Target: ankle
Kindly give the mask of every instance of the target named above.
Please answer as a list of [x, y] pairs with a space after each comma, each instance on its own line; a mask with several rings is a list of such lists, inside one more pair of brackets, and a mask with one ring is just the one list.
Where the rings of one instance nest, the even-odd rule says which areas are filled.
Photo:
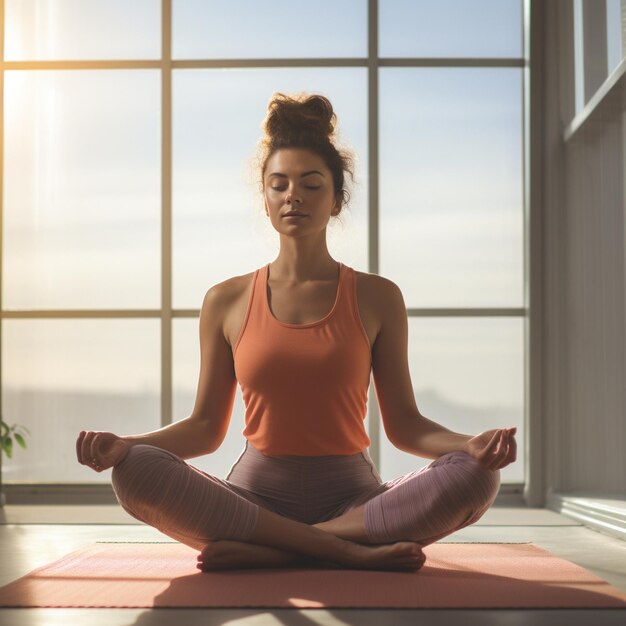
[[344, 539], [342, 541], [342, 548], [341, 555], [336, 561], [344, 565], [353, 566], [361, 565], [363, 563], [367, 556], [369, 549], [368, 547], [350, 540]]

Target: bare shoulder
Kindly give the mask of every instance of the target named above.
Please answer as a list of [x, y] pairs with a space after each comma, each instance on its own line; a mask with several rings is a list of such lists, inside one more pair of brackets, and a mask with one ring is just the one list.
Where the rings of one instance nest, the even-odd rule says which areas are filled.
[[396, 283], [385, 277], [377, 274], [369, 273], [356, 270], [355, 271], [357, 278], [357, 288], [361, 288], [365, 292], [374, 296], [373, 297], [387, 295], [394, 291], [399, 291], [399, 288]]
[[251, 284], [255, 272], [251, 272], [246, 274], [234, 276], [211, 286], [206, 293], [205, 298], [212, 298], [223, 304], [228, 304], [241, 295], [241, 292], [246, 290]]
[[372, 346], [386, 322], [391, 324], [399, 313], [404, 307], [404, 303], [400, 288], [391, 280], [379, 275], [355, 270], [356, 275], [358, 304], [361, 317]]
[[368, 307], [376, 309], [382, 313], [387, 310], [389, 306], [397, 305], [399, 302], [403, 302], [402, 292], [397, 284], [384, 276], [355, 270], [357, 278], [357, 293], [362, 294], [366, 301]]
[[204, 297], [203, 308], [210, 308], [213, 314], [219, 316], [223, 334], [227, 342], [232, 346], [245, 317], [247, 305], [252, 287], [254, 271], [245, 274], [232, 277], [216, 284], [209, 288]]

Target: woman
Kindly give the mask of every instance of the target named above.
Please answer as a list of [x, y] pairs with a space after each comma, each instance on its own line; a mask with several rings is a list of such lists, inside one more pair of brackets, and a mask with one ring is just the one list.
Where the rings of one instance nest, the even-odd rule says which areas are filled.
[[[261, 143], [260, 180], [266, 214], [281, 238], [278, 258], [255, 271], [212, 286], [205, 295], [200, 314], [201, 367], [195, 408], [188, 418], [147, 434], [120, 437], [110, 432], [81, 431], [76, 444], [78, 461], [99, 472], [112, 466], [112, 482], [118, 501], [131, 515], [199, 551], [199, 569], [279, 566], [296, 563], [329, 564], [347, 568], [417, 570], [425, 561], [422, 547], [478, 520], [497, 497], [500, 470], [516, 458], [515, 428], [490, 430], [473, 437], [452, 432], [421, 415], [416, 406], [407, 364], [407, 315], [402, 293], [395, 283], [380, 276], [356, 271], [330, 257], [325, 234], [329, 221], [339, 215], [349, 196], [344, 184], [344, 171], [353, 176], [351, 155], [334, 147], [335, 116], [330, 101], [321, 95], [290, 97], [275, 93], [265, 123], [266, 136]], [[429, 466], [383, 484], [366, 448], [371, 444], [363, 425], [371, 370], [386, 434], [395, 446], [406, 452], [434, 460]], [[224, 480], [190, 466], [183, 460], [214, 452], [224, 441], [239, 381], [246, 406], [245, 449]]]

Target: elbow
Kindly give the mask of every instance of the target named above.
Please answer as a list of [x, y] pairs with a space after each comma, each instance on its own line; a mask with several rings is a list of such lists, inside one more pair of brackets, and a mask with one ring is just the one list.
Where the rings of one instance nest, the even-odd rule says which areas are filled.
[[226, 428], [216, 428], [216, 422], [201, 415], [197, 414], [191, 414], [188, 419], [195, 425], [193, 433], [193, 437], [202, 442], [202, 454], [209, 454], [214, 453], [221, 445], [226, 435]]
[[386, 434], [389, 441], [394, 447], [402, 451], [406, 451], [406, 446], [402, 437], [395, 433], [387, 432], [386, 430]]
[[409, 422], [405, 422], [403, 428], [389, 429], [385, 431], [388, 439], [392, 445], [400, 451], [421, 456], [420, 451], [421, 436], [422, 432], [418, 424], [418, 420], [413, 420]]
[[405, 453], [425, 458], [434, 458], [424, 453], [414, 440], [412, 443], [402, 439], [395, 438], [393, 439], [389, 438], [390, 443], [397, 449]]
[[209, 435], [207, 438], [206, 450], [205, 454], [211, 454], [217, 451], [220, 447], [224, 440], [225, 436], [213, 436]]

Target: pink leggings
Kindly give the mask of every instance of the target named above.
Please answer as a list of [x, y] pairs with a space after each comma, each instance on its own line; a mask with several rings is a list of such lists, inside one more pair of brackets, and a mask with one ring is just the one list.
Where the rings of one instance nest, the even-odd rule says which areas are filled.
[[477, 521], [491, 505], [496, 497], [500, 481], [500, 471], [484, 470], [472, 456], [460, 451], [449, 453], [431, 462], [428, 466], [388, 482], [383, 482], [367, 451], [350, 455], [308, 457], [294, 456], [270, 457], [262, 454], [246, 441], [245, 449], [224, 480], [198, 470], [172, 453], [150, 445], [134, 445], [112, 472], [112, 484], [119, 503], [132, 516], [180, 542], [200, 550], [210, 541], [223, 539], [246, 541], [253, 532], [260, 507], [296, 521], [313, 524], [333, 519], [363, 504], [365, 531], [371, 544], [392, 543], [405, 540], [415, 541], [425, 546]]

